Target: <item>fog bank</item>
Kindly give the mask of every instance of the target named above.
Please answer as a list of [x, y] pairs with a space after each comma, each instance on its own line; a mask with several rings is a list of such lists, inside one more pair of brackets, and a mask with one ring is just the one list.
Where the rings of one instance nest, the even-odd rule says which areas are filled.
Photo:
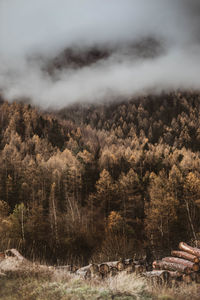
[[[0, 0], [0, 92], [9, 100], [24, 97], [30, 98], [34, 103], [46, 107], [54, 107], [59, 108], [71, 103], [79, 101], [99, 101], [121, 96], [125, 97], [150, 91], [158, 92], [174, 89], [199, 89], [200, 85], [199, 61], [200, 57], [200, 3], [196, 0], [189, 1], [183, 0], [93, 0], [56, 0]], [[89, 51], [95, 47], [101, 51], [106, 51], [110, 54], [93, 61], [89, 64], [75, 66], [70, 63], [61, 68], [57, 68], [52, 72], [47, 71], [48, 64], [61, 54], [64, 49], [73, 49], [77, 56]], [[153, 47], [150, 41], [154, 40]]]

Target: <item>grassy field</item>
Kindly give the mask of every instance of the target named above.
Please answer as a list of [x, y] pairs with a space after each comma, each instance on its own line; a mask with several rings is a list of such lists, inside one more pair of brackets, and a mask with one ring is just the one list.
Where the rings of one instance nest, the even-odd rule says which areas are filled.
[[86, 281], [68, 275], [58, 274], [51, 275], [47, 274], [20, 274], [22, 275], [12, 273], [6, 277], [0, 277], [0, 299], [5, 300], [84, 300], [152, 300], [200, 300], [200, 287], [197, 285], [186, 285], [182, 284], [178, 287], [171, 287], [171, 288], [164, 286], [161, 287], [157, 286], [152, 286], [143, 279], [132, 274], [128, 275], [122, 273], [117, 276], [101, 281], [96, 280]]

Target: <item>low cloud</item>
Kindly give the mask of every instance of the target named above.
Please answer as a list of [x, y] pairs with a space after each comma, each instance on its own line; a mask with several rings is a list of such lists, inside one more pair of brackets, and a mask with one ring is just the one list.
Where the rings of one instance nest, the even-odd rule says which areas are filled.
[[[1, 0], [0, 7], [0, 91], [9, 100], [24, 97], [30, 98], [35, 104], [45, 107], [54, 107], [59, 108], [78, 101], [99, 101], [116, 97], [126, 97], [151, 91], [156, 92], [177, 89], [192, 89], [199, 90], [200, 82], [199, 60], [200, 56], [200, 38], [199, 34], [200, 24], [200, 5], [198, 1], [174, 0], [108, 0], [87, 0], [83, 1], [56, 0]], [[110, 54], [98, 59], [81, 65], [66, 64], [50, 72], [47, 66], [56, 60], [65, 49], [72, 49], [78, 56], [88, 52], [94, 48]]]

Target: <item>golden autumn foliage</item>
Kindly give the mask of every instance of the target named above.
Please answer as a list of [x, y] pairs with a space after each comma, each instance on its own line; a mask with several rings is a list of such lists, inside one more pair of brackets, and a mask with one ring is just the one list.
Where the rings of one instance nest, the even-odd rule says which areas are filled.
[[26, 257], [43, 259], [55, 263], [64, 263], [73, 260], [78, 263], [85, 263], [97, 255], [106, 258], [110, 257], [114, 259], [139, 253], [148, 246], [154, 253], [160, 249], [170, 249], [183, 239], [198, 244], [200, 239], [200, 156], [199, 152], [200, 146], [199, 121], [200, 117], [200, 97], [198, 93], [180, 92], [138, 98], [120, 102], [95, 105], [75, 105], [56, 112], [43, 112], [26, 104], [1, 102], [0, 108], [0, 243], [2, 250], [9, 247], [17, 247]]

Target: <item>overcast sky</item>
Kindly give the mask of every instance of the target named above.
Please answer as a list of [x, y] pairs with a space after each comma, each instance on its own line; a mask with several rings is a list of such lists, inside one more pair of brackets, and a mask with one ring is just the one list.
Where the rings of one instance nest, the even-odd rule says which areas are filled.
[[[200, 89], [200, 1], [194, 0], [47, 0], [0, 0], [0, 90], [7, 99], [11, 100], [22, 97], [28, 97], [36, 104], [46, 107], [62, 107], [70, 103], [81, 101], [95, 101], [108, 100], [113, 96], [123, 96], [127, 97], [137, 94], [153, 91], [159, 92], [164, 90], [181, 88]], [[72, 48], [83, 52], [93, 46], [112, 49], [112, 54], [108, 57], [89, 66], [77, 69], [71, 67], [60, 70], [56, 75], [56, 80], [44, 71], [45, 62], [55, 57], [66, 48]], [[155, 56], [145, 57], [133, 55], [131, 46], [148, 38], [152, 38], [157, 41], [161, 49]]]

